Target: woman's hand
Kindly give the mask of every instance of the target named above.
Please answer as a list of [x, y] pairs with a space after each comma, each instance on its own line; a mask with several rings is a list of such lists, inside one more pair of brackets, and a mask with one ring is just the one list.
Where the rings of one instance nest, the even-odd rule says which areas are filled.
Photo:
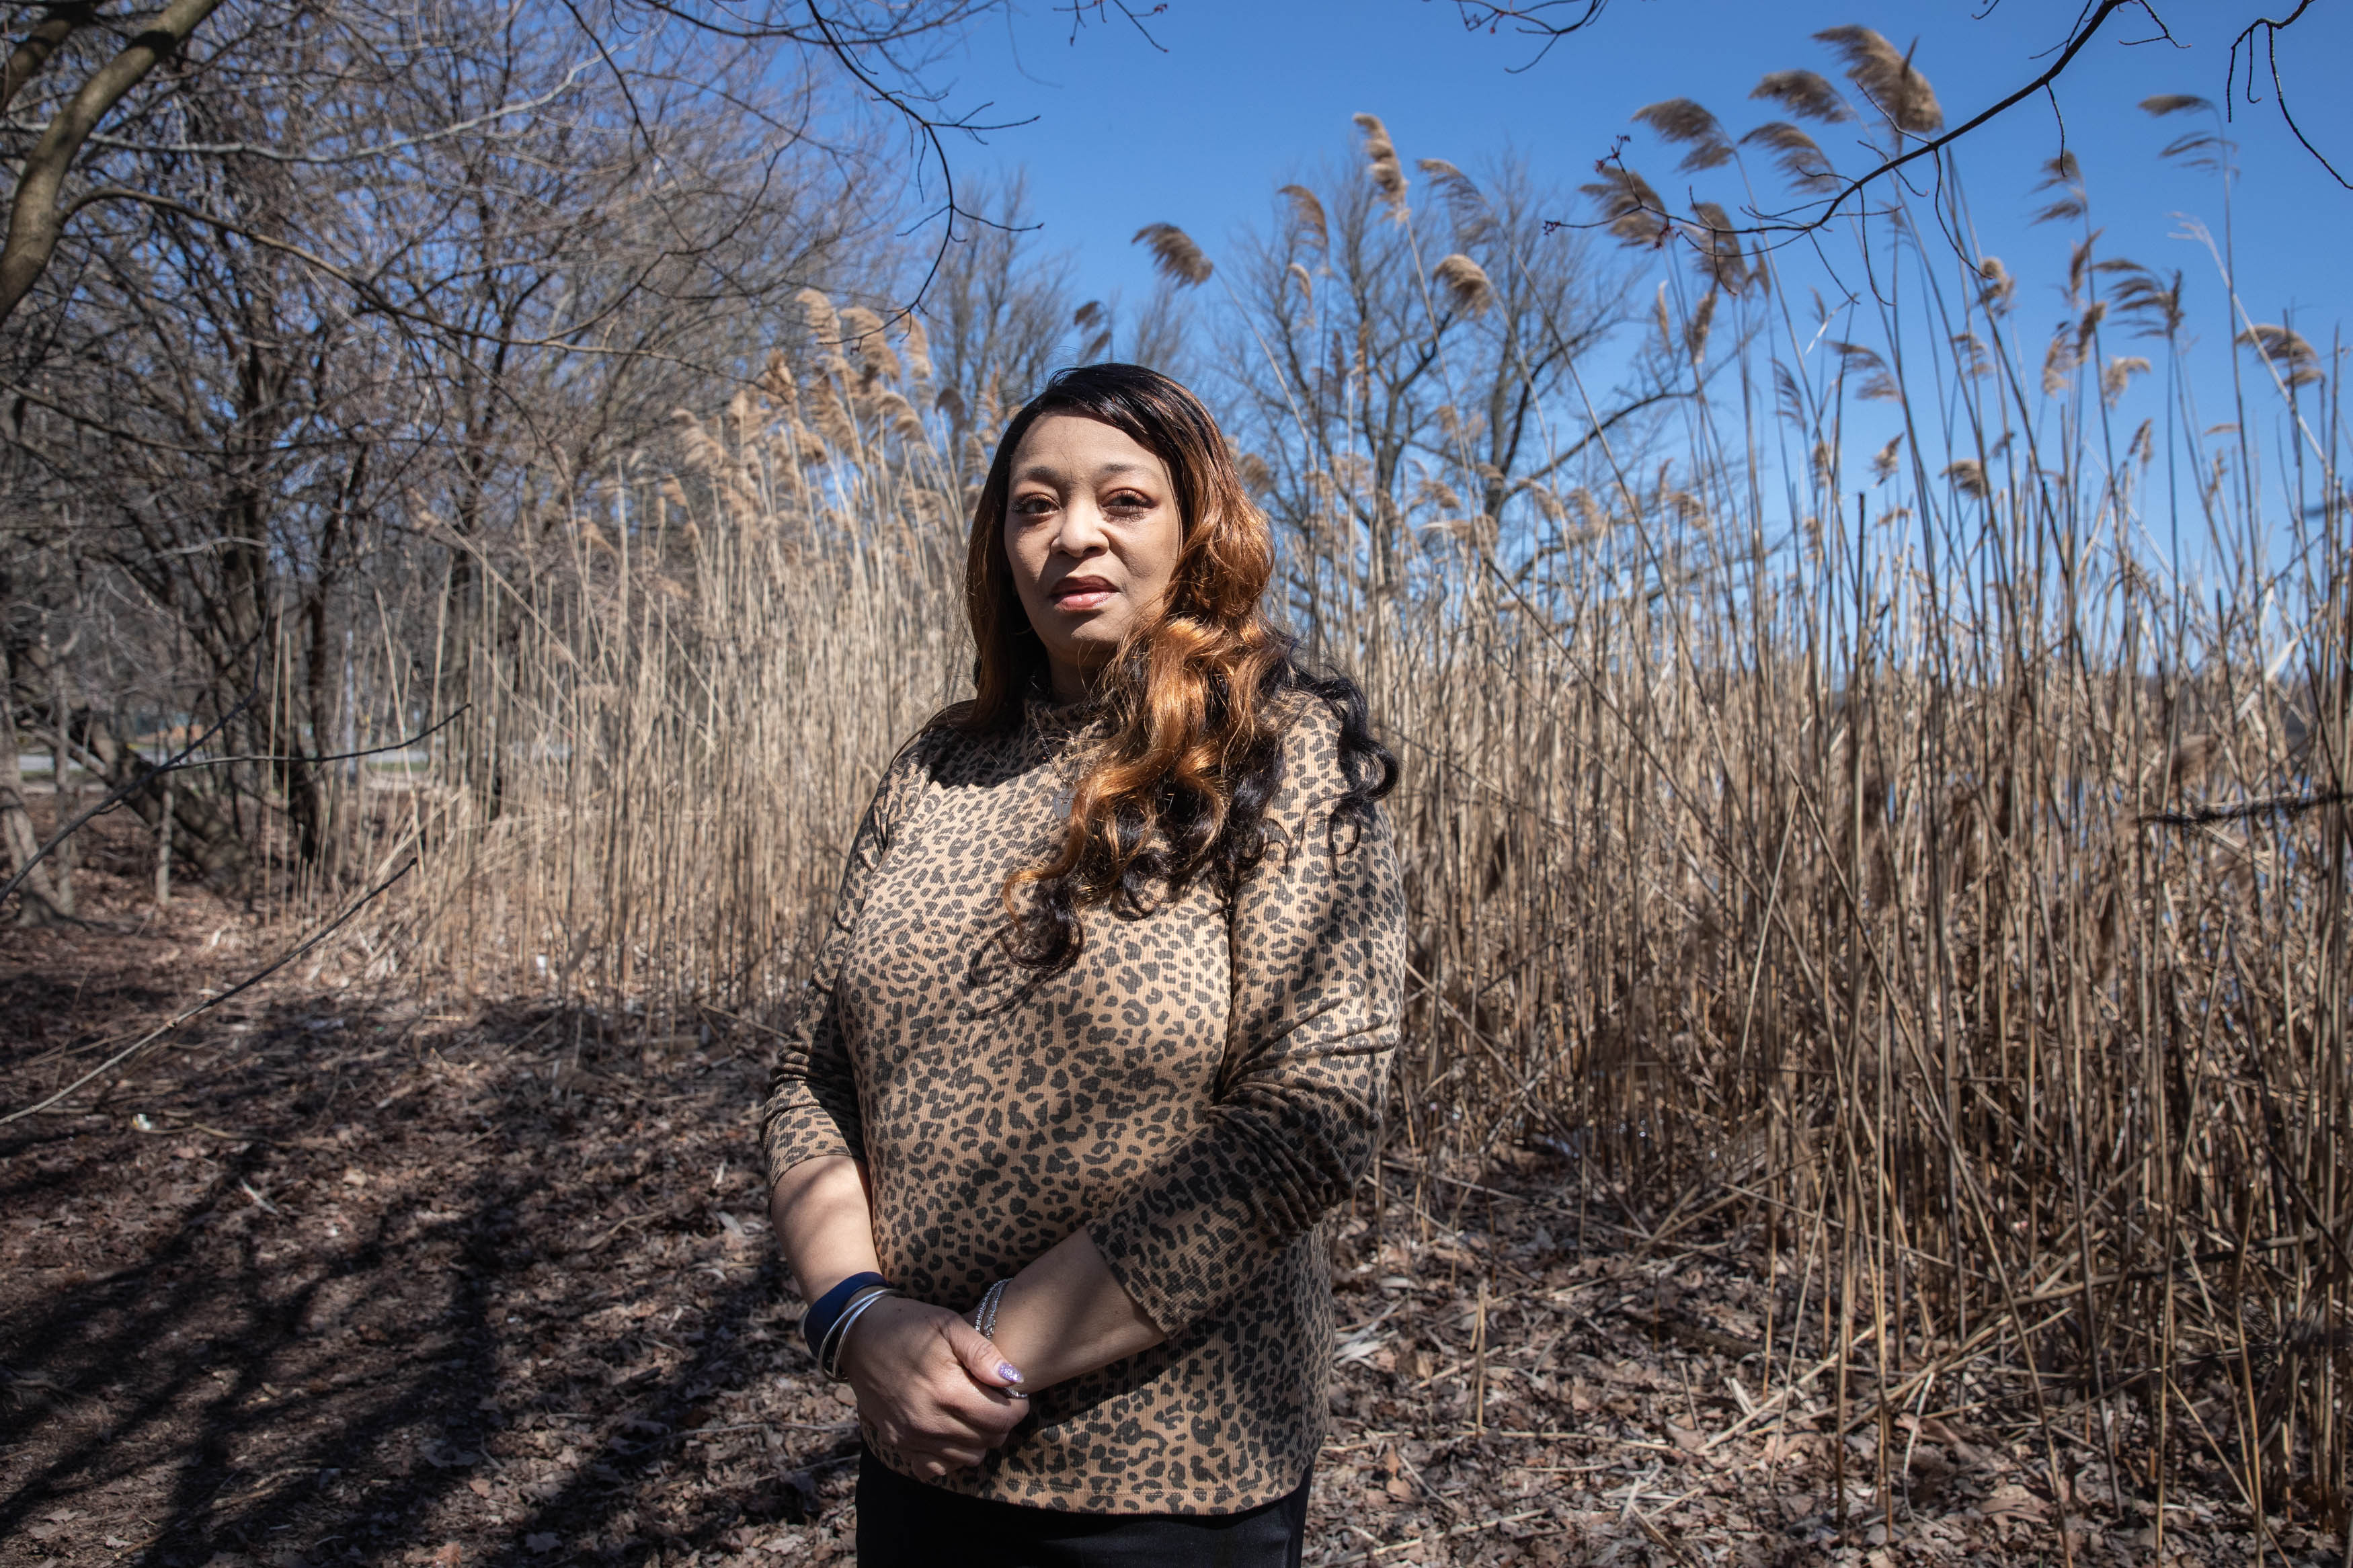
[[921, 1479], [934, 1479], [980, 1462], [988, 1450], [1003, 1443], [1029, 1412], [1027, 1400], [1018, 1394], [1019, 1373], [960, 1315], [898, 1296], [879, 1300], [858, 1319], [839, 1356], [840, 1368], [855, 1392], [860, 1420], [871, 1442], [892, 1452]]

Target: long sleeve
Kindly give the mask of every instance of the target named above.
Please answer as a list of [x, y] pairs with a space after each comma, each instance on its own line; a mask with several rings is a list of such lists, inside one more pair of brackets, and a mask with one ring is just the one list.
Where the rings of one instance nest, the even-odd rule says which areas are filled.
[[1006, 879], [1061, 839], [1075, 780], [1106, 731], [1103, 715], [1030, 705], [1019, 722], [981, 732], [944, 724], [928, 731], [893, 765], [859, 831], [760, 1121], [770, 1179], [812, 1156], [861, 1157], [881, 1271], [915, 1300], [962, 1306], [1082, 1228], [1168, 1342], [1037, 1393], [1030, 1420], [987, 1463], [938, 1484], [1004, 1501], [1088, 1512], [1225, 1514], [1289, 1494], [1314, 1462], [1323, 1430], [1332, 1303], [1316, 1228], [1375, 1157], [1386, 1077], [1399, 1029], [1406, 921], [1391, 837], [1381, 819], [1330, 832], [1333, 809], [1346, 792], [1337, 720], [1325, 702], [1304, 699], [1282, 742], [1282, 771], [1266, 816], [1271, 852], [1230, 889], [1200, 880], [1144, 911], [1086, 910], [1086, 943], [1065, 970], [1027, 971], [1003, 951]]
[[860, 917], [874, 874], [887, 853], [913, 779], [922, 773], [926, 737], [921, 737], [902, 750], [878, 786], [853, 840], [823, 940], [792, 1026], [781, 1045], [760, 1115], [760, 1140], [770, 1187], [791, 1167], [811, 1158], [844, 1154], [863, 1160], [865, 1148], [857, 1079], [845, 1040], [835, 993], [849, 944]]
[[1275, 847], [1236, 891], [1230, 916], [1232, 994], [1226, 1085], [1200, 1125], [1157, 1160], [1088, 1231], [1108, 1265], [1146, 1315], [1170, 1335], [1230, 1300], [1347, 1195], [1376, 1154], [1385, 1083], [1398, 1036], [1404, 963], [1405, 910], [1389, 828], [1378, 813], [1359, 830], [1345, 825], [1330, 832], [1332, 806], [1345, 788], [1333, 716], [1314, 703], [1286, 737], [1285, 778], [1267, 818], [1289, 848]]

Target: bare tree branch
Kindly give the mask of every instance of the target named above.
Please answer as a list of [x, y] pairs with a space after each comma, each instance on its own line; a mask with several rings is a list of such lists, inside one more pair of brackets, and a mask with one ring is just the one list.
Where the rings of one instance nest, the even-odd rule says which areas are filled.
[[[1939, 134], [1923, 139], [1861, 175], [1846, 181], [1812, 216], [1795, 221], [1778, 221], [1781, 214], [1757, 214], [1759, 222], [1722, 231], [1733, 235], [1782, 237], [1775, 245], [1786, 244], [1829, 225], [1849, 200], [1877, 181], [1923, 158], [1931, 157], [2027, 100], [2049, 89], [2112, 15], [2131, 5], [2148, 13], [2147, 0], [2099, 0], [2097, 5], [2072, 34], [2051, 66], [2031, 80], [1960, 124]], [[1663, 225], [1679, 226], [1681, 221], [1672, 213], [1644, 205], [1639, 208], [1658, 217]], [[1610, 219], [1591, 224], [1562, 226], [1577, 227], [1607, 227]]]
[[1074, 41], [1085, 24], [1088, 14], [1092, 11], [1098, 22], [1107, 21], [1109, 10], [1115, 10], [1155, 51], [1164, 54], [1168, 52], [1146, 26], [1148, 18], [1165, 14], [1167, 8], [1166, 3], [1155, 4], [1141, 14], [1125, 0], [1070, 0], [1062, 7], [1071, 17], [1071, 39]]
[[2137, 820], [2144, 826], [2192, 826], [2242, 820], [2273, 814], [2295, 814], [2353, 802], [2353, 792], [2335, 791], [2313, 795], [2280, 795], [2231, 805], [2203, 806], [2179, 812], [2145, 813]]
[[2279, 34], [2298, 21], [2310, 8], [2314, 0], [2301, 0], [2284, 19], [2257, 18], [2238, 35], [2232, 46], [2224, 101], [2227, 114], [2233, 101], [2240, 49], [2245, 47], [2248, 58], [2248, 101], [2255, 100], [2256, 33], [2263, 34], [2262, 47], [2280, 115], [2300, 144], [2341, 187], [2353, 191], [2353, 185], [2308, 139], [2290, 111], [2285, 89], [2280, 79], [2276, 51]]
[[[1535, 55], [1518, 67], [1508, 68], [1515, 73], [1532, 68], [1563, 38], [1595, 23], [1606, 8], [1609, 0], [1534, 0], [1533, 4], [1507, 5], [1483, 0], [1455, 0], [1466, 30], [1496, 33], [1506, 21], [1514, 24], [1514, 32], [1544, 39]], [[1564, 22], [1551, 21], [1546, 14], [1564, 10], [1577, 13], [1573, 19]]]
[[90, 0], [78, 0], [74, 3], [50, 6], [40, 22], [12, 50], [4, 68], [0, 68], [0, 113], [5, 113], [21, 89], [44, 68], [53, 55], [77, 28], [90, 22], [96, 7]]
[[571, 68], [554, 87], [531, 98], [502, 105], [486, 113], [454, 121], [427, 133], [398, 138], [332, 154], [284, 149], [250, 142], [146, 143], [94, 132], [89, 139], [89, 145], [139, 153], [216, 157], [246, 156], [283, 163], [327, 167], [372, 160], [455, 138], [508, 119], [543, 110], [567, 93], [587, 68], [585, 62]]
[[[88, 79], [53, 120], [25, 162], [12, 202], [6, 239], [0, 246], [0, 322], [4, 324], [48, 264], [65, 224], [60, 201], [64, 183], [85, 140], [103, 118], [165, 58], [179, 51], [195, 27], [218, 8], [223, 0], [174, 0], [126, 47]], [[16, 58], [12, 56], [7, 73], [16, 78]]]
[[[2128, 7], [2139, 10], [2157, 28], [2152, 38], [2126, 40], [2135, 44], [2172, 37], [2151, 0], [2088, 0], [2051, 64], [2027, 82], [1952, 129], [1925, 138], [1897, 128], [1898, 138], [1910, 142], [1859, 176], [1839, 181], [1837, 190], [1819, 201], [1776, 212], [1749, 211], [1755, 222], [1715, 231], [1728, 236], [1773, 237], [1772, 248], [1811, 233], [1833, 220], [1851, 200], [1877, 182], [1924, 158], [1930, 158], [2031, 98], [2049, 93], [2113, 15]], [[1466, 26], [1493, 31], [1510, 22], [1518, 32], [1545, 38], [1545, 49], [1597, 20], [1609, 0], [1545, 0], [1516, 5], [1481, 0], [1456, 0]], [[2257, 18], [2240, 33], [2232, 47], [2228, 85], [2235, 90], [2240, 50], [2246, 50], [2250, 103], [2259, 64], [2269, 72], [2283, 119], [2303, 146], [2341, 186], [2353, 187], [2308, 139], [2289, 111], [2276, 57], [2277, 35], [2302, 18], [2314, 0], [2300, 0], [2284, 18]], [[1592, 224], [1558, 223], [1555, 227], [1609, 227], [1633, 214], [1656, 218], [1662, 241], [1683, 221], [1660, 205], [1630, 199], [1620, 203], [1612, 216]], [[1559, 6], [1577, 11], [1573, 20], [1556, 22], [1545, 16]], [[1620, 163], [1615, 151], [1596, 167]]]

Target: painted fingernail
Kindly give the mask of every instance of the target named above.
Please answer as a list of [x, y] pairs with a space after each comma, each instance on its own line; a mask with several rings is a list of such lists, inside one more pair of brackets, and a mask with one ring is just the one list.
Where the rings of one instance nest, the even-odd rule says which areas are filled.
[[1008, 1383], [1017, 1384], [1023, 1382], [1023, 1374], [1015, 1367], [1008, 1363], [1000, 1362], [996, 1369], [998, 1375]]

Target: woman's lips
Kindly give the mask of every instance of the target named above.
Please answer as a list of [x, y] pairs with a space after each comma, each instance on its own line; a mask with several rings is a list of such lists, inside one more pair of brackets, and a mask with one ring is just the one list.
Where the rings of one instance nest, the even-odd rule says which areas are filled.
[[1070, 579], [1051, 591], [1050, 598], [1057, 608], [1073, 612], [1089, 611], [1102, 607], [1113, 596], [1113, 586], [1100, 578]]

